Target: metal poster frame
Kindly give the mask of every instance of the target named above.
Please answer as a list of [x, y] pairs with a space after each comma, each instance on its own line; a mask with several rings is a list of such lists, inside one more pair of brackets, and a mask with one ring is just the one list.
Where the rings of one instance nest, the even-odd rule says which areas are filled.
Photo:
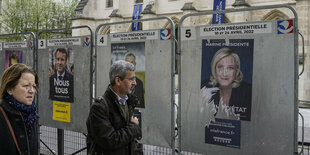
[[[179, 21], [178, 30], [178, 35], [179, 33], [178, 40], [179, 42], [177, 51], [178, 51], [179, 56], [178, 71], [179, 75], [181, 72], [181, 56], [182, 52], [181, 45], [182, 44], [181, 39], [181, 31], [182, 25], [185, 19], [189, 17], [195, 16], [208, 15], [224, 13], [229, 13], [240, 12], [251, 11], [268, 9], [281, 8], [286, 8], [290, 10], [291, 10], [294, 15], [294, 68], [294, 141], [295, 139], [294, 146], [294, 152], [297, 153], [298, 151], [297, 133], [298, 123], [298, 74], [299, 76], [298, 69], [298, 18], [297, 13], [294, 8], [288, 5], [271, 5], [269, 6], [263, 6], [244, 8], [238, 9], [234, 9], [218, 11], [208, 11], [196, 13], [192, 13], [184, 15]], [[181, 97], [179, 94], [178, 101], [179, 106], [178, 111], [178, 128], [179, 132], [180, 132], [182, 128], [181, 121]], [[182, 136], [183, 135], [179, 134], [179, 145], [180, 153], [182, 150]], [[179, 86], [179, 90], [181, 93], [181, 78], [180, 76], [178, 80]]]
[[[172, 78], [171, 85], [171, 129], [171, 138], [172, 154], [174, 155], [175, 153], [175, 129], [175, 115], [174, 108], [176, 103], [175, 102], [175, 84], [174, 80], [175, 76], [174, 72], [175, 72], [175, 29], [175, 25], [172, 19], [168, 17], [156, 17], [152, 18], [140, 19], [135, 20], [131, 20], [116, 22], [100, 24], [96, 29], [95, 34], [95, 57], [96, 57], [98, 50], [97, 41], [97, 37], [98, 33], [102, 26], [115, 25], [129, 23], [141, 22], [146, 21], [163, 20], [167, 20], [171, 25], [171, 31], [172, 29], [171, 35], [172, 33], [171, 42], [171, 47], [172, 45], [171, 52], [171, 80]], [[95, 78], [97, 77], [96, 75]]]
[[11, 36], [27, 35], [31, 35], [33, 40], [33, 45], [34, 43], [33, 47], [32, 52], [33, 50], [33, 63], [32, 67], [37, 71], [36, 66], [37, 65], [36, 62], [36, 53], [37, 49], [36, 51], [37, 47], [36, 49], [37, 40], [36, 35], [32, 32], [24, 32], [26, 33], [21, 33], [5, 34], [0, 34], [0, 37]]
[[[89, 105], [91, 105], [93, 100], [93, 93], [94, 85], [92, 80], [94, 76], [93, 75], [94, 72], [93, 71], [94, 65], [93, 67], [93, 62], [95, 58], [93, 56], [93, 49], [94, 43], [93, 45], [94, 37], [93, 30], [90, 26], [86, 25], [81, 25], [83, 26], [78, 26], [74, 27], [57, 29], [52, 29], [40, 31], [37, 35], [36, 45], [36, 49], [40, 49], [38, 47], [38, 42], [40, 38], [40, 35], [43, 33], [51, 32], [60, 33], [59, 31], [65, 31], [69, 30], [86, 28], [89, 30], [90, 34], [90, 56], [91, 54], [90, 61], [90, 84], [89, 82], [90, 88], [90, 94], [89, 99], [90, 97], [90, 101]], [[58, 154], [64, 154], [64, 130], [62, 129], [57, 129], [57, 138], [58, 150]], [[77, 152], [84, 150], [86, 147], [78, 151]], [[38, 51], [36, 54], [36, 59], [38, 56]], [[36, 70], [38, 69], [36, 65]], [[36, 60], [37, 64], [38, 63], [37, 61], [39, 60]], [[38, 108], [39, 110], [39, 107]]]

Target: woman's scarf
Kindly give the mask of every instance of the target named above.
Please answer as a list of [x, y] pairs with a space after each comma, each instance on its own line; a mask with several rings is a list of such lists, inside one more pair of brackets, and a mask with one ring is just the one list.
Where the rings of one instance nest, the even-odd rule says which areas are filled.
[[31, 131], [35, 125], [38, 118], [37, 108], [35, 103], [33, 100], [32, 105], [28, 106], [20, 103], [13, 98], [13, 96], [9, 95], [5, 95], [4, 98], [9, 101], [8, 102], [10, 106], [21, 112], [23, 118], [27, 131], [28, 135], [32, 134], [31, 133]]

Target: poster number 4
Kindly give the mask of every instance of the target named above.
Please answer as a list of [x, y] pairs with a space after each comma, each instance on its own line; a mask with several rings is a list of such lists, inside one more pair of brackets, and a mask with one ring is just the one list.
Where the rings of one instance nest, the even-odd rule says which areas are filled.
[[97, 40], [97, 46], [107, 46], [107, 35], [98, 35]]
[[101, 37], [100, 40], [100, 41], [103, 45], [104, 41], [104, 37]]
[[196, 31], [194, 27], [192, 28], [183, 28], [182, 30], [182, 34], [183, 34], [181, 39], [184, 40], [195, 40], [196, 38]]
[[41, 49], [45, 49], [46, 47], [46, 40], [44, 39], [39, 39], [38, 41], [38, 45], [39, 47], [37, 48]]

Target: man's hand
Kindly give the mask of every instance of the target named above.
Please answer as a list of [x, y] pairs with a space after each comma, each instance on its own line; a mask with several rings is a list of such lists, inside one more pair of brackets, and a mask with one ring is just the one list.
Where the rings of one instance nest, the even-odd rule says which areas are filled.
[[135, 125], [139, 125], [139, 121], [137, 117], [133, 117], [132, 115], [131, 119], [131, 122], [137, 124]]

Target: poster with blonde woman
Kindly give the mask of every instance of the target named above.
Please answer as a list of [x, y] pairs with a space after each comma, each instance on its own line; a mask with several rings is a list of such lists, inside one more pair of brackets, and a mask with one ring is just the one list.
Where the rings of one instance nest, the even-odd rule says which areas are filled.
[[227, 40], [221, 39], [213, 40], [203, 40], [202, 45], [202, 56], [201, 79], [201, 93], [203, 104], [210, 109], [210, 121], [216, 118], [251, 121], [251, 109], [252, 87], [253, 59], [253, 39], [231, 39]]

